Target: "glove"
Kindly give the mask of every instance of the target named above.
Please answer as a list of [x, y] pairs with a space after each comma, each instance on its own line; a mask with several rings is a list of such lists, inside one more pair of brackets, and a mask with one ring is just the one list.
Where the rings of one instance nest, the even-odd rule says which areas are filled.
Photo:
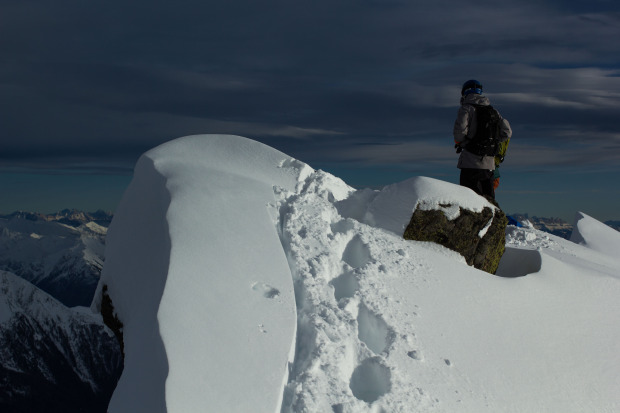
[[459, 154], [461, 153], [463, 149], [459, 144], [455, 144], [456, 153]]

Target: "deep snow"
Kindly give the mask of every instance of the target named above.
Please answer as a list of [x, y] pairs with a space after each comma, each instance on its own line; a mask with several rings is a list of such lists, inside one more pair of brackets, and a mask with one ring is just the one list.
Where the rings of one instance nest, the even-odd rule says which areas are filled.
[[620, 410], [620, 339], [618, 294], [620, 290], [620, 236], [585, 215], [576, 223], [578, 244], [532, 229], [511, 227], [507, 232], [507, 250], [496, 276], [473, 269], [457, 254], [435, 244], [402, 240], [402, 231], [419, 199], [431, 199], [424, 207], [439, 208], [454, 200], [475, 211], [487, 203], [467, 189], [428, 178], [413, 178], [378, 191], [352, 189], [336, 177], [312, 168], [260, 143], [234, 136], [204, 135], [177, 139], [145, 153], [137, 164], [133, 180], [117, 210], [107, 238], [106, 262], [99, 286], [107, 285], [120, 321], [124, 323], [126, 367], [110, 404], [109, 412], [413, 412], [611, 412]]

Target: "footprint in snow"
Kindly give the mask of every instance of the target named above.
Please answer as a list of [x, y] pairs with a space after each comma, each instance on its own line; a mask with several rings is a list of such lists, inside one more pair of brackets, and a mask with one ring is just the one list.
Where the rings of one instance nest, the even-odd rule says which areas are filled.
[[370, 252], [368, 245], [364, 243], [359, 235], [356, 235], [349, 241], [343, 252], [342, 261], [343, 261], [353, 268], [361, 268], [372, 260]]
[[280, 291], [276, 288], [264, 283], [255, 283], [251, 286], [253, 290], [263, 294], [264, 297], [267, 298], [272, 299], [277, 297], [280, 295]]
[[357, 320], [358, 324], [358, 338], [372, 351], [376, 354], [381, 354], [389, 348], [390, 342], [390, 329], [387, 323], [379, 316], [374, 313], [365, 305], [361, 304], [359, 308]]
[[330, 226], [332, 233], [337, 234], [345, 234], [350, 231], [353, 230], [354, 226], [352, 222], [349, 220], [344, 219], [337, 222], [331, 224]]
[[340, 301], [340, 299], [345, 298], [352, 298], [359, 289], [360, 287], [359, 283], [353, 272], [345, 272], [330, 282], [330, 283], [334, 288], [334, 293], [336, 301]]
[[358, 399], [368, 403], [372, 403], [391, 390], [391, 374], [390, 369], [383, 364], [380, 358], [374, 357], [365, 360], [354, 370], [350, 380], [350, 388], [354, 396]]

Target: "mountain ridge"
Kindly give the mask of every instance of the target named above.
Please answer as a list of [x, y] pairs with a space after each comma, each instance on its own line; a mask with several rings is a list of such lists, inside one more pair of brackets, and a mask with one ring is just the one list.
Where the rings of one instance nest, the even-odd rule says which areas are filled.
[[107, 227], [96, 222], [104, 224], [112, 217], [105, 213], [99, 217], [74, 210], [49, 215], [24, 212], [17, 212], [0, 218], [0, 269], [11, 272], [31, 282], [68, 306], [89, 306], [102, 269]]
[[118, 342], [99, 316], [86, 309], [68, 308], [51, 296], [15, 274], [0, 270], [0, 357], [3, 373], [0, 383], [0, 408], [5, 413], [33, 411], [60, 412], [66, 413], [87, 411], [105, 413], [109, 399], [122, 369], [122, 362]]
[[40, 220], [50, 222], [55, 221], [75, 227], [84, 224], [91, 222], [94, 222], [107, 228], [111, 222], [113, 216], [112, 212], [101, 210], [102, 209], [92, 212], [88, 212], [76, 209], [64, 209], [60, 211], [46, 214], [37, 212], [19, 210], [8, 214], [0, 214], [0, 219], [5, 219], [9, 220], [15, 218], [20, 218], [33, 221]]

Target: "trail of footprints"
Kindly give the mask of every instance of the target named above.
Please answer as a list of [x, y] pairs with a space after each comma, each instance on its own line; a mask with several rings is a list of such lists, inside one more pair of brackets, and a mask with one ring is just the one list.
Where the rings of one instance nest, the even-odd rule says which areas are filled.
[[[364, 359], [354, 370], [351, 376], [349, 386], [355, 397], [368, 403], [372, 403], [391, 390], [391, 371], [386, 365], [381, 354], [388, 351], [389, 345], [391, 344], [390, 337], [393, 333], [388, 325], [380, 316], [376, 314], [362, 301], [359, 305], [357, 319], [358, 338], [370, 351], [372, 355]], [[348, 243], [342, 255], [342, 261], [350, 267], [335, 279], [330, 283], [334, 288], [335, 299], [340, 303], [345, 303], [346, 299], [353, 298], [360, 287], [357, 277], [358, 270], [373, 261], [368, 247], [362, 240], [360, 236], [356, 233]], [[332, 230], [350, 229], [340, 226], [332, 226]], [[334, 411], [339, 410], [334, 406]]]
[[[288, 413], [302, 411], [326, 411], [321, 398], [316, 399], [313, 394], [331, 389], [331, 409], [333, 413], [350, 412], [352, 408], [362, 411], [355, 403], [359, 401], [369, 405], [370, 411], [383, 413], [390, 405], [381, 403], [372, 408], [373, 403], [392, 392], [401, 392], [407, 389], [408, 400], [420, 403], [428, 398], [418, 389], [420, 395], [409, 395], [416, 390], [413, 384], [404, 383], [396, 372], [394, 363], [401, 360], [396, 348], [402, 349], [400, 342], [405, 339], [410, 350], [403, 355], [413, 361], [422, 361], [423, 357], [415, 347], [415, 340], [410, 334], [402, 335], [377, 312], [375, 305], [387, 299], [370, 284], [376, 280], [376, 272], [386, 272], [386, 263], [377, 262], [369, 247], [364, 241], [364, 233], [354, 220], [327, 214], [314, 216], [311, 225], [306, 226], [304, 221], [295, 219], [294, 201], [303, 203], [304, 197], [293, 199], [281, 213], [282, 220], [281, 233], [282, 241], [290, 253], [298, 314], [298, 322], [295, 359], [290, 368], [289, 382], [285, 388], [281, 412]], [[269, 299], [278, 294], [271, 286], [258, 284], [253, 288]], [[394, 252], [402, 257], [406, 252], [400, 250]]]

